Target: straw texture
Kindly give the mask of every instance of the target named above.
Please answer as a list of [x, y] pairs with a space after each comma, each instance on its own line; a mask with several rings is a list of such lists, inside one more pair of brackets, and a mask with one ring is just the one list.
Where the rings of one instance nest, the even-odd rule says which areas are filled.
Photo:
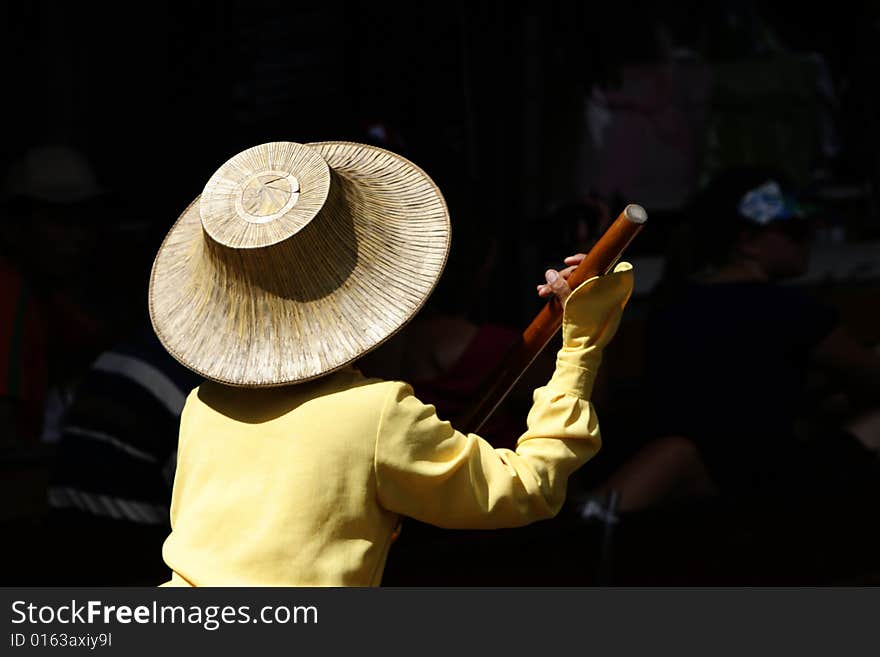
[[403, 326], [425, 302], [444, 268], [449, 246], [449, 217], [443, 197], [425, 172], [403, 158], [380, 148], [345, 142], [325, 142], [306, 145], [278, 142], [248, 149], [223, 165], [173, 226], [155, 259], [150, 286], [150, 311], [155, 331], [169, 352], [185, 365], [211, 379], [232, 385], [257, 386], [282, 385], [316, 378], [350, 363], [386, 340]]

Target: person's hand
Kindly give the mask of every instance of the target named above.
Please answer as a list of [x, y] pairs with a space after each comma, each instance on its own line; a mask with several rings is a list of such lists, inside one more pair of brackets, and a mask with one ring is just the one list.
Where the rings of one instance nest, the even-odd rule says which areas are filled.
[[545, 275], [546, 283], [537, 285], [538, 296], [544, 298], [554, 295], [558, 298], [560, 302], [564, 302], [572, 291], [567, 282], [569, 277], [586, 256], [582, 253], [570, 256], [564, 259], [564, 263], [570, 266], [559, 271], [552, 269], [546, 270]]
[[620, 262], [607, 274], [590, 278], [575, 289], [563, 303], [564, 313], [562, 330], [563, 336], [563, 346], [571, 348], [596, 348], [600, 350], [605, 347], [615, 334], [624, 308], [633, 291], [633, 276], [632, 265], [627, 262]]

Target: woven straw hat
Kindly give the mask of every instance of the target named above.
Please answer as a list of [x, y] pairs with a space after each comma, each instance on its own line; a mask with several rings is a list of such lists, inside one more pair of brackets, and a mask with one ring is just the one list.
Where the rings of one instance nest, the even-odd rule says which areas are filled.
[[314, 379], [347, 365], [390, 338], [421, 308], [441, 275], [448, 253], [450, 234], [448, 210], [439, 189], [423, 171], [404, 158], [377, 147], [345, 142], [296, 143], [276, 142], [255, 146], [231, 158], [211, 178], [200, 196], [189, 205], [168, 233], [154, 261], [149, 290], [150, 313], [155, 331], [167, 350], [181, 363], [209, 379], [238, 386], [270, 386]]

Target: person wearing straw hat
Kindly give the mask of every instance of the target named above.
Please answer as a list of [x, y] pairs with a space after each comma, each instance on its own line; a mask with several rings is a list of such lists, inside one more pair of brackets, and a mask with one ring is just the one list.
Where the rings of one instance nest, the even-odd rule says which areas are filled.
[[158, 338], [176, 359], [208, 380], [189, 395], [181, 419], [177, 469], [171, 507], [172, 531], [162, 550], [172, 575], [167, 585], [316, 585], [351, 586], [380, 584], [389, 549], [402, 515], [447, 528], [515, 527], [555, 515], [563, 504], [567, 477], [599, 450], [599, 426], [588, 397], [603, 348], [614, 335], [633, 286], [631, 266], [622, 262], [612, 274], [591, 279], [571, 293], [562, 274], [548, 271], [548, 287], [565, 299], [563, 342], [552, 379], [534, 392], [534, 404], [516, 450], [494, 449], [479, 436], [461, 434], [415, 397], [406, 383], [364, 377], [354, 363], [398, 332], [422, 307], [443, 271], [450, 243], [449, 215], [441, 192], [425, 173], [406, 159], [377, 147], [345, 142], [298, 143], [277, 142], [255, 146], [233, 157], [219, 169], [170, 230], [155, 259], [149, 290], [150, 313]]

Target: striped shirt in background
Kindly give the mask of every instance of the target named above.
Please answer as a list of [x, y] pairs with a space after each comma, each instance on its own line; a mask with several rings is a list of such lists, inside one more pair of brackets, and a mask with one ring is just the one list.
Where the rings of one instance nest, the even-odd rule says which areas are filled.
[[149, 525], [168, 525], [171, 485], [173, 481], [180, 416], [186, 397], [201, 381], [199, 377], [180, 365], [169, 356], [151, 331], [144, 330], [133, 341], [100, 355], [76, 391], [73, 403], [64, 421], [55, 470], [49, 492], [50, 507], [57, 509], [73, 509], [99, 517]]

